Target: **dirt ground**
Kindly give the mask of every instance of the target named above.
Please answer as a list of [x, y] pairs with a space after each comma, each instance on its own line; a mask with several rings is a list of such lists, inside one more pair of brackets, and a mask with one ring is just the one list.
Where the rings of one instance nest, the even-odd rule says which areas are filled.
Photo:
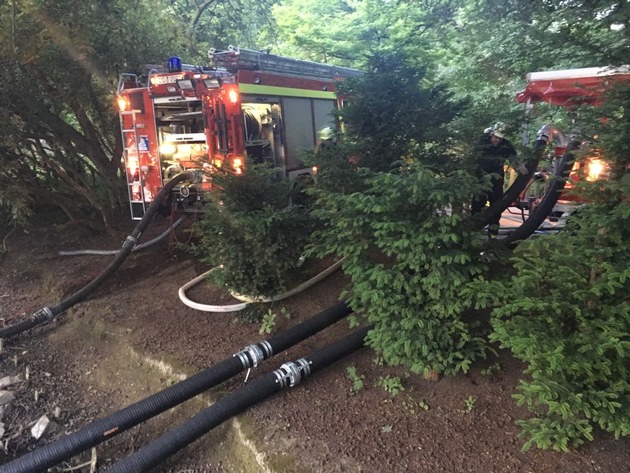
[[[630, 439], [615, 440], [599, 432], [592, 443], [565, 454], [534, 449], [522, 453], [515, 420], [528, 416], [511, 398], [524, 367], [507, 353], [473, 367], [468, 374], [431, 381], [380, 365], [374, 352], [364, 348], [299, 384], [260, 403], [179, 452], [153, 471], [214, 473], [251, 472], [291, 473], [348, 472], [451, 472], [614, 473], [630, 471]], [[16, 397], [0, 411], [0, 466], [5, 463], [203, 369], [225, 359], [250, 344], [270, 337], [259, 333], [261, 323], [249, 323], [236, 313], [209, 313], [190, 309], [178, 299], [178, 289], [206, 269], [176, 243], [187, 239], [186, 222], [160, 243], [129, 256], [120, 269], [88, 298], [51, 322], [3, 343], [0, 358], [0, 378], [17, 375], [20, 380], [4, 388]], [[6, 252], [0, 259], [0, 324], [10, 325], [43, 307], [53, 305], [88, 283], [105, 268], [114, 256], [59, 256], [59, 250], [118, 249], [136, 222], [121, 220], [119, 236], [104, 235], [77, 224], [25, 231], [0, 229]], [[245, 373], [200, 396], [57, 466], [53, 471], [103, 471], [225, 395], [243, 386]], [[346, 281], [339, 271], [311, 289], [277, 304], [274, 333], [281, 331], [336, 303]], [[250, 378], [261, 376], [351, 332], [347, 321], [343, 321], [265, 362], [250, 374]], [[187, 293], [192, 300], [210, 304], [231, 300], [223, 291], [204, 282]], [[30, 427], [44, 414], [57, 426], [38, 441], [31, 437]], [[404, 390], [393, 397], [376, 383], [383, 376], [399, 376]], [[141, 239], [145, 242], [168, 228], [167, 219], [157, 219]], [[350, 377], [347, 368], [355, 369], [357, 378]]]

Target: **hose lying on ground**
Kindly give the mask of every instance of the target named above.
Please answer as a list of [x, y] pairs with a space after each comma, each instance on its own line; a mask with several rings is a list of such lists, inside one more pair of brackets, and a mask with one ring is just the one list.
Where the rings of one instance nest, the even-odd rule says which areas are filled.
[[[146, 242], [134, 246], [131, 250], [131, 252], [136, 252], [151, 246], [157, 243], [169, 235], [171, 231], [179, 226], [183, 222], [184, 218], [182, 217], [176, 221], [165, 231], [156, 237]], [[121, 250], [76, 250], [74, 251], [60, 251], [57, 253], [61, 256], [97, 255], [116, 255]]]
[[255, 404], [288, 387], [293, 387], [310, 375], [328, 366], [363, 347], [365, 337], [371, 327], [365, 327], [294, 362], [285, 363], [277, 370], [253, 381], [223, 398], [216, 403], [138, 451], [122, 460], [106, 471], [106, 473], [137, 473], [146, 472], [225, 421]]
[[102, 273], [81, 289], [54, 306], [50, 307], [45, 307], [32, 314], [29, 318], [18, 323], [0, 330], [0, 339], [5, 339], [14, 336], [45, 322], [51, 321], [57, 316], [84, 299], [92, 292], [119, 267], [131, 252], [141, 234], [146, 228], [158, 210], [164, 198], [168, 196], [175, 185], [185, 180], [190, 180], [194, 177], [192, 173], [182, 173], [171, 179], [157, 195], [132, 233], [127, 238], [113, 260]]
[[348, 305], [342, 302], [280, 333], [265, 341], [250, 345], [226, 360], [168, 388], [152, 395], [104, 418], [95, 421], [83, 428], [35, 450], [1, 467], [2, 473], [28, 473], [42, 471], [103, 442], [217, 385], [246, 370], [257, 366], [262, 361], [293, 346], [347, 316], [352, 312]]
[[305, 290], [322, 280], [340, 268], [343, 261], [343, 259], [329, 267], [312, 278], [292, 289], [276, 296], [268, 297], [252, 298], [234, 293], [230, 293], [233, 297], [244, 302], [234, 304], [224, 305], [211, 305], [198, 303], [189, 299], [186, 294], [187, 290], [203, 281], [211, 273], [221, 268], [219, 267], [213, 268], [203, 273], [187, 283], [179, 289], [178, 294], [181, 301], [187, 306], [196, 310], [219, 313], [222, 312], [235, 312], [245, 309], [250, 303], [259, 302], [273, 302], [285, 299]]

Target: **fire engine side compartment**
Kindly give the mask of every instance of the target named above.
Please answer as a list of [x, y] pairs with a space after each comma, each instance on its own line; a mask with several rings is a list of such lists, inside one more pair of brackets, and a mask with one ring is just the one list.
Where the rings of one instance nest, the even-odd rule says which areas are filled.
[[[280, 152], [276, 148], [275, 157], [276, 166], [283, 169], [290, 177], [307, 168], [300, 160], [300, 151], [313, 149], [317, 143], [317, 132], [327, 127], [336, 128], [333, 112], [337, 107], [337, 99], [333, 79], [314, 78], [243, 70], [238, 72], [237, 79], [242, 97], [243, 106], [266, 103], [280, 112], [273, 126], [276, 131], [275, 136], [281, 137], [283, 146]], [[281, 152], [284, 157], [278, 156]]]

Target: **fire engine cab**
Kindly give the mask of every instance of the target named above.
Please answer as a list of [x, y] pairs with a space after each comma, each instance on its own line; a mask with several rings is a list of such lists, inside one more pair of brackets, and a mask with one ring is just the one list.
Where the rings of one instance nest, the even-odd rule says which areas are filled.
[[[570, 110], [582, 105], [600, 106], [605, 97], [605, 93], [616, 84], [630, 82], [630, 67], [597, 67], [527, 73], [525, 89], [516, 95], [516, 101], [526, 104], [528, 111], [537, 103], [545, 103], [566, 108]], [[596, 149], [590, 149], [588, 157], [575, 163], [558, 201], [550, 217], [554, 219], [568, 216], [582, 202], [579, 196], [567, 191], [575, 187], [575, 182], [579, 179], [594, 180], [606, 178], [607, 166]], [[531, 210], [536, 201], [542, 198], [546, 190], [542, 180], [536, 181], [528, 189], [529, 194], [521, 196], [520, 202]], [[557, 134], [554, 138], [554, 149], [551, 161], [558, 163], [566, 151], [566, 146], [569, 140], [568, 135], [556, 129]]]
[[227, 166], [237, 174], [243, 172], [246, 156], [255, 162], [268, 163], [289, 179], [311, 171], [299, 159], [300, 150], [314, 148], [317, 144], [317, 132], [328, 127], [338, 128], [332, 112], [342, 105], [335, 94], [337, 80], [362, 74], [359, 70], [277, 56], [264, 52], [231, 47], [224, 51], [210, 50], [209, 57], [213, 64], [208, 67], [185, 65], [179, 57], [171, 57], [166, 65], [147, 65], [141, 74], [124, 74], [120, 77], [117, 93], [123, 148], [123, 161], [126, 174], [132, 220], [140, 219], [165, 182], [180, 172], [194, 170], [195, 179], [176, 186], [171, 202], [183, 211], [196, 211], [200, 208], [204, 190], [208, 189], [207, 177], [213, 168]]

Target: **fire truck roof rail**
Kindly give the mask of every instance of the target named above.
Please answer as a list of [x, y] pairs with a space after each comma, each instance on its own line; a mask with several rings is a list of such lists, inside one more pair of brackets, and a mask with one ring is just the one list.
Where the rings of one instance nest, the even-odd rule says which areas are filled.
[[241, 48], [230, 45], [227, 50], [223, 51], [212, 49], [208, 52], [209, 57], [217, 68], [224, 68], [231, 71], [235, 71], [241, 69], [288, 73], [292, 74], [331, 78], [340, 77], [352, 77], [362, 75], [362, 71], [355, 69], [279, 56], [270, 54], [269, 51], [260, 51]]
[[137, 87], [138, 77], [134, 74], [124, 73], [120, 75], [118, 84], [117, 91], [120, 91], [126, 88], [133, 88]]

